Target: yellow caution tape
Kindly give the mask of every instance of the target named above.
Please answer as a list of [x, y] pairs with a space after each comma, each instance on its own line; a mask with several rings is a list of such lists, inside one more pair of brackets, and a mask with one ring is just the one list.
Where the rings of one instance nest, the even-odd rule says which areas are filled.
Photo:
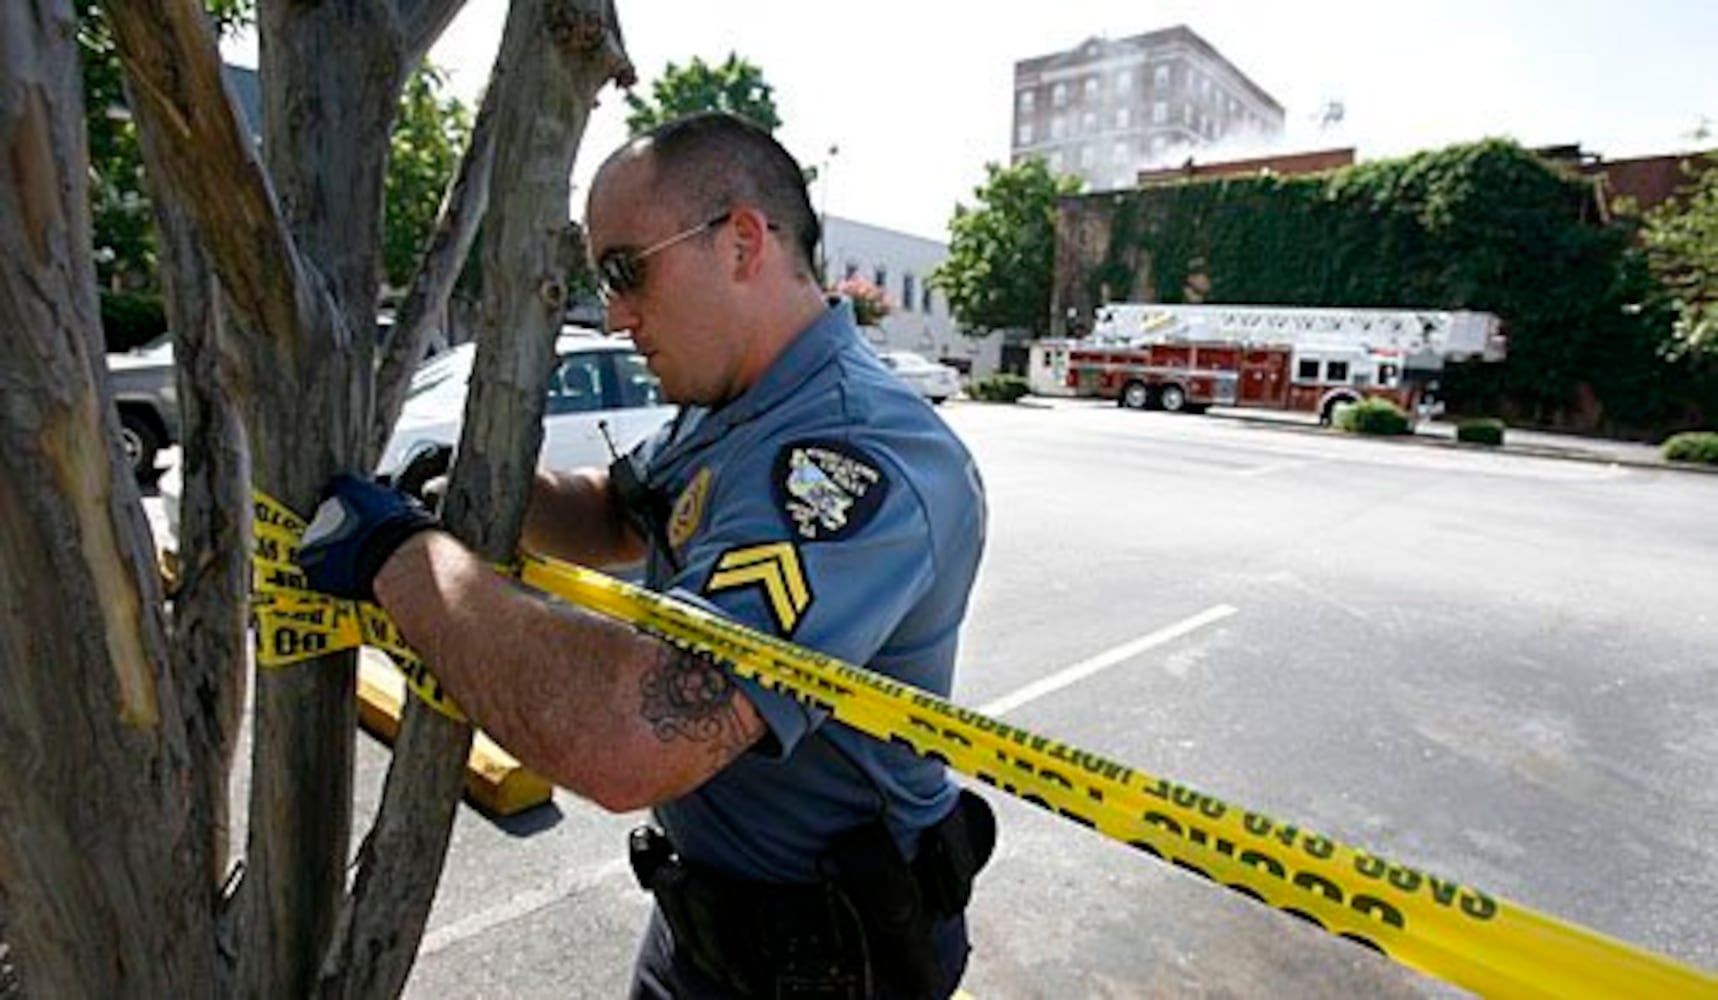
[[[695, 606], [575, 566], [526, 554], [519, 577], [530, 587], [634, 626], [688, 651], [711, 656], [737, 673], [822, 711], [859, 731], [940, 761], [973, 778], [1449, 983], [1492, 997], [1718, 997], [1718, 976], [1305, 829], [967, 709], [927, 692], [724, 619]], [[370, 630], [276, 616], [278, 609], [305, 610], [298, 602], [327, 599], [286, 590], [277, 581], [258, 605], [260, 643], [272, 646], [271, 629], [294, 628], [300, 636], [327, 636], [325, 652], [369, 639]], [[258, 535], [290, 547], [302, 522], [259, 493]], [[258, 559], [258, 577], [283, 582], [290, 564]], [[440, 692], [427, 670], [412, 690]], [[380, 610], [366, 604], [357, 614], [386, 619]], [[377, 635], [396, 642], [391, 624]]]
[[468, 720], [383, 611], [372, 603], [339, 599], [310, 591], [301, 570], [292, 561], [306, 523], [277, 501], [259, 492], [254, 494], [253, 533], [252, 609], [257, 631], [257, 663], [268, 668], [282, 667], [337, 651], [367, 645], [383, 651], [403, 675], [407, 687], [425, 703], [452, 720], [463, 722]]

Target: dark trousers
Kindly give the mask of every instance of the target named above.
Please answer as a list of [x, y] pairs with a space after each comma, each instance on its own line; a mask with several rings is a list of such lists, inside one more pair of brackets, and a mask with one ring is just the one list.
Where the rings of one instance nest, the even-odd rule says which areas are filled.
[[[659, 908], [653, 907], [649, 924], [637, 956], [630, 996], [636, 1000], [714, 1000], [735, 996], [731, 991], [699, 970], [688, 956], [676, 949], [672, 933]], [[965, 972], [969, 951], [964, 914], [957, 914], [934, 925], [932, 931], [935, 951], [946, 976], [944, 989], [932, 996], [940, 1000], [953, 994]], [[879, 992], [875, 1000], [924, 1000]]]

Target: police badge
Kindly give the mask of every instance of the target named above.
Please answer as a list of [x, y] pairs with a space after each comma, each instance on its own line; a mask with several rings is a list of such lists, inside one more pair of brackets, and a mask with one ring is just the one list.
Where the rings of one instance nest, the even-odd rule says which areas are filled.
[[796, 535], [806, 541], [828, 541], [848, 537], [868, 522], [880, 507], [889, 484], [873, 461], [852, 445], [832, 441], [804, 440], [785, 444], [775, 458], [772, 485], [782, 509]]

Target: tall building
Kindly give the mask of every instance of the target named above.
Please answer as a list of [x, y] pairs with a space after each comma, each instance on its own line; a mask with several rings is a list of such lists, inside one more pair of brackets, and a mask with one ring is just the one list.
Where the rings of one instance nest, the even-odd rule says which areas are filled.
[[1131, 187], [1139, 170], [1187, 157], [1194, 148], [1229, 140], [1265, 142], [1283, 132], [1284, 111], [1279, 103], [1188, 27], [1178, 26], [1118, 40], [1092, 38], [1073, 49], [1015, 63], [1011, 161], [1034, 156], [1044, 158], [1053, 172], [1080, 176], [1089, 191]]

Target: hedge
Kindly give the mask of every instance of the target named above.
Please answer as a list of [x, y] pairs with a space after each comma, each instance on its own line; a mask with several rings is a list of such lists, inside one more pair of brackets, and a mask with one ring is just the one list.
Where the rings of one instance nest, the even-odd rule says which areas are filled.
[[1493, 418], [1470, 418], [1459, 422], [1456, 429], [1456, 437], [1457, 441], [1493, 446], [1502, 446], [1504, 438], [1505, 425], [1503, 421]]
[[1334, 423], [1337, 428], [1345, 432], [1385, 436], [1403, 435], [1410, 432], [1411, 422], [1405, 411], [1395, 403], [1385, 398], [1369, 398], [1350, 405], [1340, 406], [1336, 409]]
[[1699, 431], [1675, 434], [1664, 442], [1661, 451], [1666, 460], [1712, 465], [1718, 465], [1718, 432]]

